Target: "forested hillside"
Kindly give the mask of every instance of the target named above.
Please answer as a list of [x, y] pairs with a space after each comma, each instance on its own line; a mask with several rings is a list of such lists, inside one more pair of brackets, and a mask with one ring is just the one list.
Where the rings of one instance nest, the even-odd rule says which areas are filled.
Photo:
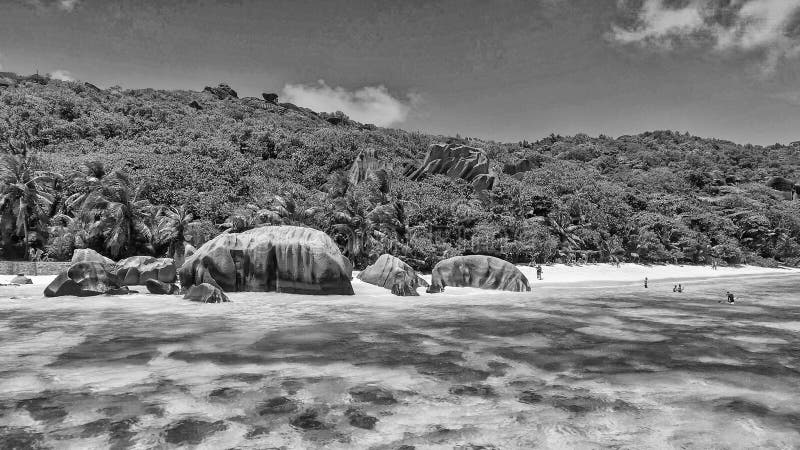
[[[505, 144], [458, 137], [434, 136], [355, 123], [342, 114], [317, 113], [273, 98], [238, 98], [233, 90], [224, 85], [201, 92], [109, 89], [103, 91], [87, 83], [58, 81], [43, 77], [0, 73], [0, 233], [2, 258], [24, 258], [32, 252], [51, 259], [68, 259], [74, 248], [91, 247], [115, 259], [132, 254], [181, 254], [187, 243], [196, 246], [223, 230], [237, 231], [268, 223], [302, 224], [330, 233], [360, 268], [385, 252], [396, 254], [416, 268], [428, 269], [443, 257], [475, 253], [489, 254], [517, 262], [581, 259], [604, 261], [619, 259], [649, 262], [709, 263], [713, 257], [727, 263], [782, 264], [797, 265], [800, 261], [800, 201], [796, 200], [800, 178], [800, 143], [762, 147], [660, 131], [620, 137], [554, 136], [537, 141]], [[412, 180], [405, 175], [423, 160], [430, 145], [441, 141], [482, 149], [496, 178], [492, 189], [483, 190], [457, 177], [434, 175]], [[350, 170], [356, 159], [368, 167], [360, 176]]]

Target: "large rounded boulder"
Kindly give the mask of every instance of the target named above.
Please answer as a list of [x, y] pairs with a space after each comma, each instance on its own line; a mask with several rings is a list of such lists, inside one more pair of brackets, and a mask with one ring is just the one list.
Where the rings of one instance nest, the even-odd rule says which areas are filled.
[[148, 280], [157, 280], [166, 283], [175, 283], [177, 275], [177, 269], [174, 260], [170, 258], [156, 258], [148, 256], [134, 256], [119, 261], [116, 265], [117, 276], [123, 285], [145, 285]]
[[207, 242], [188, 258], [179, 271], [181, 285], [184, 289], [207, 282], [227, 292], [250, 291], [270, 291], [305, 294], [335, 294], [352, 295], [352, 264], [340, 251], [335, 242], [324, 232], [304, 227], [286, 226], [265, 226], [239, 233], [224, 233]]
[[91, 249], [75, 249], [72, 256], [71, 261], [72, 263], [85, 262], [95, 262], [108, 265], [112, 265], [116, 263], [112, 260]]
[[433, 269], [431, 285], [426, 292], [433, 293], [442, 292], [446, 286], [465, 287], [521, 292], [530, 290], [528, 280], [520, 270], [511, 263], [498, 258], [482, 255], [471, 255], [454, 257], [438, 262]]
[[428, 286], [427, 282], [416, 274], [416, 272], [407, 264], [401, 260], [389, 254], [383, 254], [373, 264], [369, 266], [358, 275], [358, 279], [370, 284], [384, 287], [392, 291], [393, 294], [401, 296], [418, 296], [417, 288], [421, 286]]
[[108, 265], [95, 262], [79, 262], [71, 265], [66, 271], [60, 273], [45, 289], [44, 296], [52, 297], [72, 295], [81, 297], [108, 294], [124, 293], [129, 291], [121, 289], [122, 285]]
[[207, 283], [201, 283], [203, 284], [191, 286], [183, 298], [193, 301], [204, 303], [221, 303], [230, 301], [226, 295], [217, 287]]

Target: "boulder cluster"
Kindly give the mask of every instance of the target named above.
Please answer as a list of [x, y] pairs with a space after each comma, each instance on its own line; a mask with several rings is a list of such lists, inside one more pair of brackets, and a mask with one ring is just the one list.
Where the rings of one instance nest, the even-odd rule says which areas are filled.
[[460, 178], [472, 184], [476, 191], [481, 192], [492, 189], [496, 181], [496, 176], [490, 171], [488, 158], [482, 150], [464, 145], [446, 144], [434, 144], [429, 147], [426, 157], [418, 168], [409, 168], [404, 175], [415, 181], [431, 175], [442, 174], [454, 178]]
[[[134, 256], [115, 262], [89, 249], [76, 250], [70, 267], [56, 277], [44, 291], [47, 297], [109, 295], [130, 293], [128, 286], [145, 286], [150, 293], [164, 295], [183, 293], [185, 299], [205, 303], [229, 302], [226, 292], [252, 291], [326, 295], [353, 295], [351, 261], [343, 256], [335, 242], [322, 231], [297, 226], [265, 226], [239, 233], [223, 233], [200, 247], [177, 269], [174, 259]], [[526, 277], [512, 264], [494, 257], [477, 255], [456, 257], [441, 261], [433, 268], [431, 285], [407, 264], [395, 256], [384, 254], [357, 276], [361, 281], [386, 288], [397, 296], [418, 296], [417, 289], [425, 286], [429, 293], [442, 292], [446, 286], [468, 287], [522, 292], [530, 290]], [[181, 289], [175, 284], [180, 279]]]

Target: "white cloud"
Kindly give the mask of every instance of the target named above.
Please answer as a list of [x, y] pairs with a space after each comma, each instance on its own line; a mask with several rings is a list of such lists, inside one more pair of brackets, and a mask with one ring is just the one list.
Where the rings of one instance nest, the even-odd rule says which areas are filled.
[[697, 32], [703, 25], [703, 18], [698, 3], [692, 3], [681, 9], [667, 9], [661, 0], [646, 0], [638, 14], [638, 23], [631, 29], [613, 26], [613, 36], [615, 40], [624, 43], [640, 43], [667, 47], [671, 46], [673, 38], [689, 35]]
[[[628, 26], [613, 25], [609, 35], [612, 40], [624, 44], [637, 44], [645, 47], [672, 48], [678, 43], [700, 46], [706, 45], [711, 50], [721, 54], [744, 53], [757, 53], [761, 55], [762, 72], [771, 73], [781, 62], [800, 55], [800, 37], [790, 35], [791, 29], [798, 26], [797, 22], [800, 18], [800, 0], [690, 0], [676, 7], [666, 0], [646, 0], [634, 9], [636, 21]], [[621, 8], [630, 9], [628, 1], [620, 1]]]
[[322, 79], [316, 85], [286, 84], [283, 89], [283, 98], [287, 101], [320, 112], [330, 112], [341, 111], [355, 121], [374, 124], [378, 126], [387, 126], [405, 121], [412, 108], [419, 100], [418, 95], [409, 94], [407, 101], [403, 101], [391, 95], [385, 86], [367, 86], [350, 92], [341, 87], [334, 88], [327, 85]]
[[56, 70], [50, 74], [50, 78], [57, 80], [66, 81], [75, 81], [75, 79], [70, 72], [66, 70], [65, 70], [60, 69]]
[[36, 8], [41, 11], [44, 11], [50, 8], [55, 8], [64, 11], [70, 12], [74, 10], [81, 0], [25, 0], [28, 4]]
[[78, 0], [59, 0], [57, 5], [59, 9], [61, 9], [67, 11], [72, 11], [75, 7], [78, 2]]

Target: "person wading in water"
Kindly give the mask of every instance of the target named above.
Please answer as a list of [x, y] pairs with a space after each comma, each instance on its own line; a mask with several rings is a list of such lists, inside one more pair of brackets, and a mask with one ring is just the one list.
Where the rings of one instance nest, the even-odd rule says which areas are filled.
[[644, 288], [648, 288], [648, 279], [649, 278], [645, 277], [644, 282]]

